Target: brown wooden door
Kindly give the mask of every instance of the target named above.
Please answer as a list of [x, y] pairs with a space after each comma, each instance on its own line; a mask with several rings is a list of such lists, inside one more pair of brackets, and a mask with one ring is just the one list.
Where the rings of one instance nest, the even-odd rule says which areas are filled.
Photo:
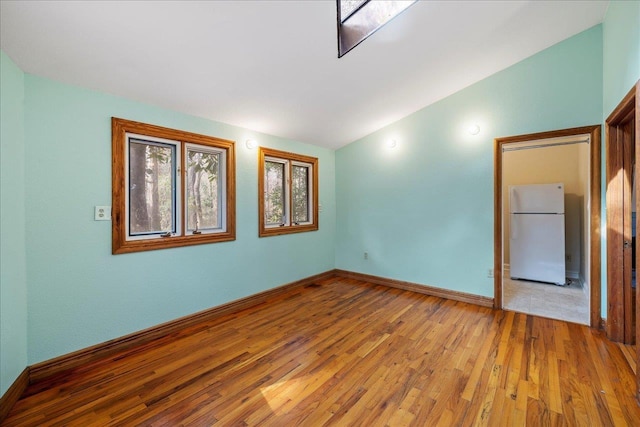
[[621, 103], [607, 120], [607, 188], [607, 285], [608, 289], [607, 334], [611, 340], [632, 344], [636, 342], [636, 311], [635, 276], [634, 272], [636, 255], [633, 228], [633, 195], [636, 160], [636, 130], [635, 87]]
[[633, 228], [633, 220], [632, 211], [634, 210], [632, 198], [635, 174], [634, 172], [635, 166], [634, 121], [630, 120], [619, 129], [620, 137], [623, 147], [623, 165], [624, 169], [623, 190], [623, 280], [624, 326], [624, 342], [628, 344], [635, 344], [635, 294], [634, 271], [635, 263], [633, 257], [635, 253], [635, 240], [632, 232]]

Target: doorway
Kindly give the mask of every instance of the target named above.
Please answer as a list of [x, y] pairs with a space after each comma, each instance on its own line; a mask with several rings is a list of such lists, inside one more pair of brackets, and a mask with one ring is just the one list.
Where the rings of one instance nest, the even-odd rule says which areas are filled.
[[503, 152], [505, 148], [520, 145], [529, 141], [544, 141], [559, 142], [586, 137], [590, 141], [588, 161], [589, 167], [587, 196], [589, 201], [586, 205], [588, 212], [585, 216], [587, 220], [586, 227], [589, 236], [585, 246], [588, 247], [585, 272], [589, 287], [589, 326], [594, 327], [600, 327], [600, 218], [600, 169], [600, 141], [601, 127], [598, 125], [501, 138], [495, 139], [494, 148], [495, 177], [494, 200], [494, 307], [503, 308], [504, 300], [503, 296], [505, 273], [504, 267], [505, 263], [504, 225], [504, 201], [505, 203], [503, 168]]
[[574, 136], [522, 142], [503, 145], [502, 169], [503, 219], [503, 309], [587, 325], [590, 321], [588, 262], [589, 250], [588, 246], [589, 160], [589, 135]]

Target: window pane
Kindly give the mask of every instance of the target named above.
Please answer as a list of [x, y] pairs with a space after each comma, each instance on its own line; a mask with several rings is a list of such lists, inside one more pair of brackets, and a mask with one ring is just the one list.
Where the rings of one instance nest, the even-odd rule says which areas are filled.
[[219, 183], [220, 163], [220, 154], [216, 153], [187, 150], [187, 157], [188, 165], [187, 170], [187, 228], [192, 231], [196, 230], [220, 228], [221, 195]]
[[174, 166], [174, 158], [175, 148], [170, 145], [131, 139], [129, 145], [129, 235], [149, 234], [170, 231], [175, 233]]
[[342, 57], [357, 45], [383, 26], [400, 13], [416, 2], [418, 0], [386, 0], [364, 1], [356, 1], [340, 0], [340, 22], [338, 22], [338, 56]]
[[301, 223], [309, 221], [309, 188], [308, 174], [309, 168], [305, 166], [298, 166], [294, 165], [292, 168], [292, 190], [293, 216], [292, 223]]
[[283, 163], [265, 161], [265, 176], [264, 201], [265, 221], [267, 225], [282, 224], [283, 222], [285, 201], [284, 180], [285, 172]]
[[339, 0], [340, 4], [341, 14], [341, 21], [344, 22], [359, 6], [369, 0]]

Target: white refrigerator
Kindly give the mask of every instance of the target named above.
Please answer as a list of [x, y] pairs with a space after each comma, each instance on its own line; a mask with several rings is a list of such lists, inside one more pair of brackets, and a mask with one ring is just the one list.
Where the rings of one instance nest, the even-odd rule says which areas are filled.
[[559, 285], [566, 285], [565, 245], [564, 183], [521, 185], [509, 187], [510, 229], [510, 278], [552, 283]]

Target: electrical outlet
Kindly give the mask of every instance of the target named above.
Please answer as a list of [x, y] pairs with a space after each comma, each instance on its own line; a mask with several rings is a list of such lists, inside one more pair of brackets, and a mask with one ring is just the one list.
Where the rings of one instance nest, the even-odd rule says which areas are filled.
[[368, 252], [365, 251], [364, 254], [364, 259], [367, 260], [368, 260]]
[[487, 277], [489, 278], [493, 278], [494, 277], [494, 273], [493, 269], [488, 269], [488, 273]]
[[94, 219], [96, 221], [106, 221], [111, 220], [111, 206], [95, 206]]

